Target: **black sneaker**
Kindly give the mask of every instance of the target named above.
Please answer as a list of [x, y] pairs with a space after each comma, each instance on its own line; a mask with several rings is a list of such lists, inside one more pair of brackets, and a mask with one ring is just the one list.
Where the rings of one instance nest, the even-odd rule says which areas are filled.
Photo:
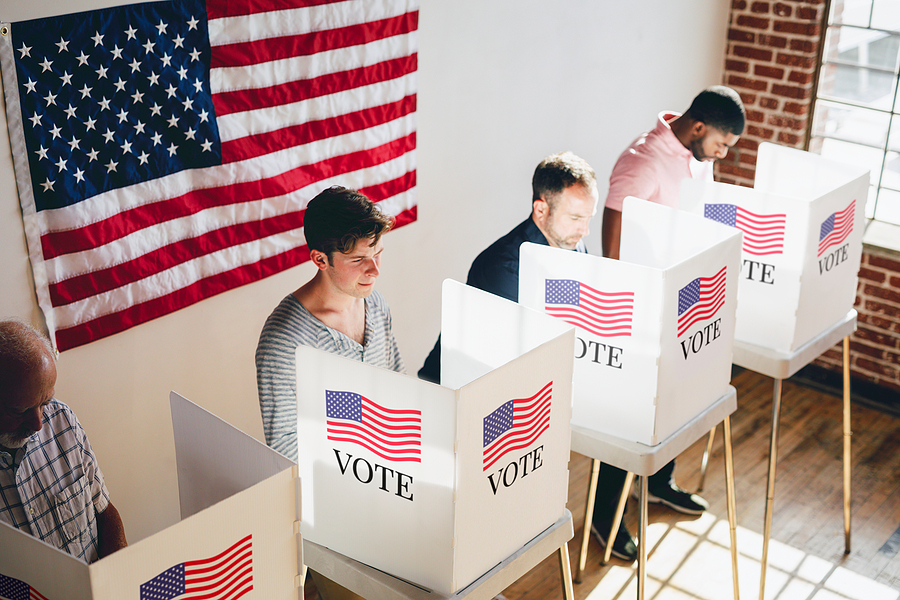
[[698, 495], [689, 493], [673, 483], [658, 489], [648, 490], [648, 503], [656, 503], [663, 504], [681, 513], [691, 515], [699, 515], [710, 508], [707, 501]]
[[[624, 523], [620, 523], [616, 538], [612, 547], [611, 554], [616, 557], [629, 562], [634, 561], [637, 557], [637, 543], [625, 527]], [[606, 541], [612, 526], [611, 520], [597, 524], [592, 524], [591, 531], [593, 535], [605, 549]]]

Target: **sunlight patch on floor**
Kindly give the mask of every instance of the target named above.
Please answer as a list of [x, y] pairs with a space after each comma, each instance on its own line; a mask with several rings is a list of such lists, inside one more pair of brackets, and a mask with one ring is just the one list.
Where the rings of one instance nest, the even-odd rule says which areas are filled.
[[[646, 600], [717, 600], [733, 598], [732, 565], [730, 548], [730, 529], [727, 521], [705, 514], [694, 520], [680, 522], [673, 526], [662, 523], [651, 524], [647, 529], [649, 554], [645, 594]], [[900, 600], [900, 591], [867, 578], [822, 558], [808, 554], [775, 540], [769, 541], [765, 600]], [[758, 600], [762, 543], [762, 534], [738, 527], [736, 531], [738, 554], [738, 573], [740, 597], [746, 600]], [[588, 596], [587, 600], [623, 600], [637, 597], [636, 564], [626, 567], [613, 565]]]

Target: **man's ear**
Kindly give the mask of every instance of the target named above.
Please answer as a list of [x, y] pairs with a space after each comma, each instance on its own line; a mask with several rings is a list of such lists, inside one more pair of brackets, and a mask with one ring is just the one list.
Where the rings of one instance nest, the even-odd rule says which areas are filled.
[[700, 139], [707, 133], [707, 128], [704, 122], [700, 121], [694, 121], [691, 127], [691, 131], [692, 141], [695, 140]]
[[549, 211], [549, 205], [544, 199], [533, 200], [533, 214], [535, 218], [539, 220], [543, 220], [548, 215]]
[[310, 252], [310, 259], [317, 268], [324, 271], [329, 266], [329, 262], [327, 254], [317, 250], [313, 249]]

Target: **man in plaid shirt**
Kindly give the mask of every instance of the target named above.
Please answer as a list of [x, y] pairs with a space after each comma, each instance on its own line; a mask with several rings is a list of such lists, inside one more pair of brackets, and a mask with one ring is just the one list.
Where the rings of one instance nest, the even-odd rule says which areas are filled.
[[1, 321], [0, 326], [0, 520], [28, 533], [89, 563], [93, 562], [126, 545], [123, 525], [118, 512], [109, 500], [109, 493], [87, 437], [73, 411], [63, 403], [53, 398], [57, 374], [53, 352], [47, 339], [30, 325], [16, 321]]

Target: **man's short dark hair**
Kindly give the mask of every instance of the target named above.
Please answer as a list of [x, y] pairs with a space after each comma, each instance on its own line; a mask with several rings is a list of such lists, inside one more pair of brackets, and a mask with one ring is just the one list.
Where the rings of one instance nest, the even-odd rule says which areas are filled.
[[367, 197], [358, 191], [338, 186], [333, 186], [320, 193], [308, 203], [304, 216], [304, 230], [308, 248], [325, 253], [331, 261], [334, 252], [348, 253], [353, 251], [359, 239], [372, 239], [371, 245], [376, 244], [382, 235], [389, 230], [393, 222], [392, 218], [384, 213]]
[[745, 122], [745, 110], [739, 94], [734, 90], [726, 86], [717, 85], [708, 88], [696, 96], [687, 112], [688, 116], [695, 121], [703, 122], [707, 127], [711, 127], [721, 131], [739, 136], [743, 133]]
[[552, 202], [557, 195], [577, 183], [589, 191], [596, 185], [596, 179], [594, 171], [588, 163], [570, 151], [557, 154], [551, 155], [543, 159], [535, 169], [532, 181], [533, 196], [532, 201], [543, 199], [552, 206]]

